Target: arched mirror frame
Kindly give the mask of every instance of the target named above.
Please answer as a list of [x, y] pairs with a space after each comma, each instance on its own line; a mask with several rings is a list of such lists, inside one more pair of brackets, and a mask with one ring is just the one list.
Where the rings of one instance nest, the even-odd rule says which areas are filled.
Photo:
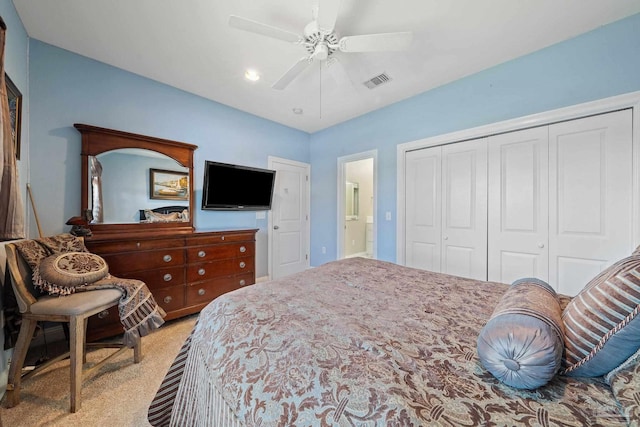
[[194, 203], [193, 176], [194, 152], [197, 146], [190, 144], [93, 126], [82, 124], [73, 124], [82, 136], [81, 160], [82, 164], [81, 175], [81, 213], [91, 209], [89, 197], [89, 157], [117, 149], [136, 148], [149, 150], [163, 154], [173, 159], [188, 170], [189, 178], [189, 221], [177, 223], [110, 223], [106, 224], [90, 223], [89, 227], [93, 234], [108, 235], [118, 235], [123, 233], [166, 234], [191, 233], [194, 231], [193, 223]]

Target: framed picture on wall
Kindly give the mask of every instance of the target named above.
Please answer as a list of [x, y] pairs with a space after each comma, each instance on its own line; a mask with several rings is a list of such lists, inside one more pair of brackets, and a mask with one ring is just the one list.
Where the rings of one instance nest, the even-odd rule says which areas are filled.
[[12, 132], [12, 136], [14, 144], [16, 158], [20, 160], [20, 145], [21, 123], [22, 94], [5, 72], [5, 80], [6, 84]]
[[150, 168], [150, 199], [171, 200], [189, 200], [189, 180], [188, 173], [184, 172], [156, 169]]

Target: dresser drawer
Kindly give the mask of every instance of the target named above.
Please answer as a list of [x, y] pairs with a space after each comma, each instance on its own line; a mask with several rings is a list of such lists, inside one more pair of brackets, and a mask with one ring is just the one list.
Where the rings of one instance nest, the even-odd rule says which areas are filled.
[[216, 244], [244, 241], [251, 242], [255, 242], [255, 232], [239, 232], [237, 233], [225, 233], [210, 235], [192, 236], [186, 237], [186, 242], [187, 246], [209, 245]]
[[92, 242], [88, 239], [85, 244], [90, 251], [101, 255], [110, 253], [144, 251], [156, 249], [173, 248], [180, 248], [184, 247], [184, 238], [173, 238], [171, 239], [150, 239], [146, 240], [142, 239], [133, 239], [125, 241], [102, 241]]
[[173, 267], [155, 269], [149, 270], [145, 270], [133, 272], [125, 272], [119, 275], [113, 272], [111, 274], [118, 277], [137, 279], [143, 281], [150, 290], [162, 288], [169, 286], [184, 286], [185, 282], [185, 270], [183, 265]]
[[159, 289], [154, 289], [152, 293], [157, 303], [161, 307], [168, 313], [172, 311], [180, 309], [184, 307], [185, 297], [184, 295], [185, 291], [185, 286], [178, 286]]
[[214, 279], [188, 285], [187, 288], [187, 306], [195, 305], [209, 302], [219, 296], [223, 294], [240, 288], [252, 284], [254, 280], [253, 273], [250, 273], [241, 275], [221, 277]]
[[187, 262], [190, 263], [229, 258], [253, 256], [255, 251], [255, 246], [254, 242], [242, 242], [244, 243], [221, 244], [207, 246], [191, 247], [187, 248]]
[[255, 265], [254, 257], [244, 257], [242, 258], [226, 259], [224, 260], [193, 264], [187, 267], [187, 283], [201, 281], [221, 276], [226, 276], [234, 274], [253, 273], [255, 268], [254, 263]]
[[183, 265], [185, 261], [184, 250], [180, 248], [159, 250], [136, 253], [130, 253], [110, 254], [101, 255], [105, 260], [109, 266], [109, 270], [113, 275], [124, 274], [136, 271], [177, 266]]

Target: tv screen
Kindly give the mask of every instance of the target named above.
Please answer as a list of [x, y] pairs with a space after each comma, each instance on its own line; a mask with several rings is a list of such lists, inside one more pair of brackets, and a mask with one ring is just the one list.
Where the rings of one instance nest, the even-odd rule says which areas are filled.
[[271, 170], [210, 161], [205, 161], [202, 206], [202, 210], [271, 210], [272, 197], [275, 181], [275, 171]]

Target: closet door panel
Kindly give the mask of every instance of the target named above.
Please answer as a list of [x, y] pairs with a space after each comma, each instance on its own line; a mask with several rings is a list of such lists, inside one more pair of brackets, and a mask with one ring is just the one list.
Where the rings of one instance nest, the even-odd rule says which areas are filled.
[[443, 250], [442, 257], [443, 272], [460, 276], [483, 280], [487, 278], [487, 162], [486, 139], [475, 140], [442, 146], [442, 202], [443, 206], [442, 239]]
[[559, 292], [574, 296], [599, 272], [616, 261], [630, 254], [632, 247], [632, 116], [630, 109], [552, 125], [550, 131], [550, 282]]
[[405, 264], [409, 266], [437, 272], [441, 271], [441, 164], [441, 147], [433, 147], [406, 153], [406, 170], [405, 174], [406, 184], [406, 211]]
[[526, 277], [536, 277], [542, 280], [548, 281], [548, 127], [544, 126], [500, 135], [488, 138], [488, 280], [511, 284], [516, 279]]

